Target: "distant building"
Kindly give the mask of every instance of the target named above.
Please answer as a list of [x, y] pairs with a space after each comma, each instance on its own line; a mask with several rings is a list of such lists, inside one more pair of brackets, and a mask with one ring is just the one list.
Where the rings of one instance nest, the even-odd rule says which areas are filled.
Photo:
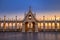
[[[17, 20], [17, 16], [16, 15], [16, 20], [13, 20], [13, 17], [12, 20], [9, 20], [9, 17], [7, 21], [6, 19], [6, 16], [4, 16], [4, 20], [1, 20], [1, 17], [0, 20], [0, 31], [15, 31], [28, 32], [33, 32], [46, 31], [60, 31], [60, 20], [56, 20], [56, 16], [55, 15], [55, 20], [45, 20], [45, 16], [43, 16], [43, 20], [38, 20], [35, 18], [36, 14], [33, 14], [30, 6], [29, 9], [29, 10], [27, 14], [25, 14], [25, 18], [22, 20]], [[39, 17], [38, 16], [38, 18], [39, 18]]]

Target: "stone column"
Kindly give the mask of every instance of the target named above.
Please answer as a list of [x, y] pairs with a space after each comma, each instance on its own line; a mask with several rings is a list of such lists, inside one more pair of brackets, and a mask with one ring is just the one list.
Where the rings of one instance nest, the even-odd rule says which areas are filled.
[[45, 31], [45, 22], [43, 22], [43, 31]]
[[9, 21], [8, 23], [8, 31], [9, 29]]
[[[40, 26], [39, 30], [41, 30], [41, 23], [40, 21]], [[41, 21], [41, 18], [40, 19]]]
[[1, 28], [1, 17], [0, 19], [0, 30]]
[[51, 19], [51, 31], [52, 29], [52, 17]]
[[17, 28], [17, 16], [16, 16], [15, 27], [15, 31], [18, 31], [16, 30]]
[[[60, 22], [59, 23], [59, 31], [60, 29]], [[60, 21], [60, 17], [59, 20]]]
[[38, 25], [39, 24], [35, 23], [35, 32], [38, 32]]
[[57, 31], [57, 22], [55, 22], [55, 31]]
[[43, 16], [43, 31], [45, 31], [45, 16]]
[[31, 22], [29, 22], [29, 27], [27, 31], [30, 32], [32, 32], [31, 26]]
[[59, 23], [59, 31], [60, 29], [60, 21]]
[[6, 27], [5, 29], [6, 25], [5, 27], [6, 22], [5, 24], [6, 18], [6, 16], [4, 16], [4, 22], [3, 27], [3, 31], [5, 31]]
[[56, 15], [55, 18], [55, 31], [57, 31], [57, 26]]
[[47, 23], [47, 28], [49, 31], [49, 23]]
[[25, 23], [23, 23], [22, 26], [22, 32], [25, 32]]
[[[21, 23], [20, 21], [19, 23], [19, 30], [21, 30]], [[19, 17], [19, 22], [20, 20], [20, 19]]]
[[[8, 23], [8, 30], [9, 28], [9, 22]], [[9, 17], [8, 20], [9, 21]]]
[[41, 22], [40, 24], [40, 31], [41, 29]]
[[51, 23], [51, 31], [52, 29], [52, 21]]
[[13, 17], [12, 19], [12, 30], [13, 28]]
[[19, 22], [19, 24], [19, 31], [21, 26]]

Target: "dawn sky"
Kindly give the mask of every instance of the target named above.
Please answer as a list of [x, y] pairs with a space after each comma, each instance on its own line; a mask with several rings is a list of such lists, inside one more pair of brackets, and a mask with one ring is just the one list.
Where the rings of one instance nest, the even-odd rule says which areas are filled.
[[[20, 19], [24, 14], [24, 13], [28, 11], [29, 6], [33, 7], [32, 8], [32, 10], [35, 14], [35, 11], [38, 16], [37, 17], [40, 16], [44, 16], [42, 15], [49, 16], [54, 16], [55, 15], [60, 16], [60, 0], [0, 0], [0, 17], [3, 17], [5, 15], [8, 17], [12, 17], [10, 18], [14, 17], [13, 18], [17, 15]], [[39, 14], [40, 15], [38, 15], [38, 14]]]

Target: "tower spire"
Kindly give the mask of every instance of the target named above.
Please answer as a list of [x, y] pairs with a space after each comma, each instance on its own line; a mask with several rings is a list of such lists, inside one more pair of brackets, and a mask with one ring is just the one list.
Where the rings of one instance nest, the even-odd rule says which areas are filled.
[[31, 10], [31, 6], [29, 6], [29, 12], [31, 12], [32, 8]]

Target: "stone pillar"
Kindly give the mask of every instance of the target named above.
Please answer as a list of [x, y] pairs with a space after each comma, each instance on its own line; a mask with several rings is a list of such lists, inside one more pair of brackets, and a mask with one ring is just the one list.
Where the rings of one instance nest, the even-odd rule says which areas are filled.
[[6, 27], [5, 29], [6, 25], [5, 27], [6, 22], [5, 24], [6, 18], [6, 16], [4, 16], [4, 22], [3, 27], [3, 31], [5, 31]]
[[13, 21], [12, 24], [12, 29], [14, 29], [13, 25]]
[[[60, 22], [59, 23], [59, 31], [60, 29]], [[60, 17], [59, 20], [60, 21]]]
[[47, 23], [47, 28], [49, 31], [49, 23]]
[[8, 24], [8, 31], [10, 31], [9, 28], [10, 30], [9, 25], [9, 21]]
[[51, 23], [51, 31], [52, 29], [52, 21]]
[[0, 30], [1, 28], [1, 17], [0, 19]]
[[[19, 24], [19, 30], [21, 30], [21, 21]], [[19, 20], [20, 22], [20, 17]]]
[[52, 17], [51, 19], [51, 31], [52, 29]]
[[13, 28], [13, 17], [12, 19], [12, 30]]
[[[8, 30], [9, 28], [9, 22], [8, 23]], [[8, 20], [9, 21], [9, 17]]]
[[40, 31], [41, 29], [41, 22], [40, 24]]
[[35, 32], [38, 32], [38, 25], [39, 24], [35, 23]]
[[25, 23], [23, 23], [22, 26], [22, 32], [25, 32]]
[[32, 32], [31, 26], [31, 22], [29, 22], [29, 27], [27, 31], [30, 32]]
[[59, 23], [59, 31], [60, 29], [60, 21]]
[[45, 31], [45, 16], [43, 16], [43, 31]]
[[15, 31], [17, 28], [17, 15], [16, 17], [15, 26]]
[[19, 24], [19, 31], [21, 26], [19, 22]]
[[55, 31], [57, 31], [57, 26], [56, 15], [55, 18]]

